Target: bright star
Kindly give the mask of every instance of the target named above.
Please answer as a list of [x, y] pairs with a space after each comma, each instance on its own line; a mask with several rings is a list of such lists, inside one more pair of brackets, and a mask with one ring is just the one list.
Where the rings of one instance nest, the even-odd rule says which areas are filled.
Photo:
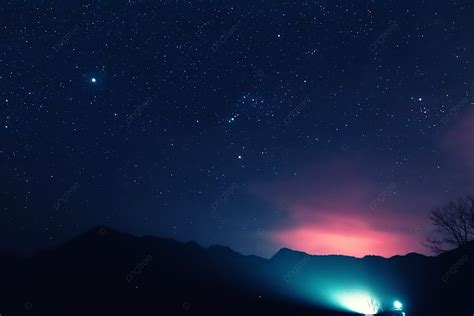
[[96, 78], [91, 78], [91, 82], [94, 83], [96, 83]]

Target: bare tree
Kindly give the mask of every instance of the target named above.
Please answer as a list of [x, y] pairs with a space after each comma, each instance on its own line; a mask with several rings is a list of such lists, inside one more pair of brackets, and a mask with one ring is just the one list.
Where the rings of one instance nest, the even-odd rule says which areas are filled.
[[441, 253], [447, 250], [465, 245], [465, 244], [474, 239], [474, 199], [471, 195], [466, 197], [455, 200], [444, 206], [434, 208], [431, 212], [430, 219], [434, 227], [433, 233], [426, 238], [425, 246], [427, 247], [436, 253]]

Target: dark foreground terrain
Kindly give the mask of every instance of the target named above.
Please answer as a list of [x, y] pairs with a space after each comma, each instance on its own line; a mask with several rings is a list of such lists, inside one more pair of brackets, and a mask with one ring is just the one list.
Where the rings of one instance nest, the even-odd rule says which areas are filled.
[[[244, 256], [227, 248], [218, 246], [203, 248], [195, 243], [180, 243], [174, 240], [151, 237], [137, 237], [116, 232], [104, 227], [98, 227], [59, 247], [28, 257], [5, 255], [1, 257], [0, 312], [1, 316], [20, 315], [261, 315], [352, 315], [343, 309], [319, 299], [317, 293], [333, 291], [330, 283], [337, 283], [338, 287], [357, 286], [357, 282], [368, 283], [377, 291], [400, 295], [405, 303], [407, 315], [473, 315], [474, 309], [473, 297], [474, 271], [473, 244], [435, 257], [428, 257], [416, 254], [395, 257], [388, 259], [370, 256], [360, 259], [342, 256], [311, 256], [283, 248], [272, 259], [265, 259], [254, 256]], [[312, 297], [312, 288], [316, 288], [314, 302]]]

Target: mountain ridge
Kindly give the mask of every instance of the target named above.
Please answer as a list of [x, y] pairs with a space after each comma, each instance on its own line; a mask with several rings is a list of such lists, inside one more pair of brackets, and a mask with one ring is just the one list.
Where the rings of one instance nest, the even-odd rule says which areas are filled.
[[[468, 290], [474, 280], [473, 266], [469, 260], [474, 256], [474, 242], [463, 247], [434, 257], [425, 256], [414, 253], [386, 258], [376, 256], [356, 257], [333, 255], [312, 255], [282, 247], [273, 257], [267, 259], [252, 255], [243, 255], [228, 247], [215, 245], [204, 247], [195, 242], [180, 242], [173, 239], [150, 236], [136, 236], [103, 226], [96, 226], [61, 245], [24, 257], [11, 257], [3, 256], [0, 265], [0, 293], [7, 303], [7, 315], [16, 315], [26, 302], [31, 302], [40, 315], [72, 315], [69, 306], [76, 306], [79, 314], [100, 315], [113, 313], [119, 315], [131, 314], [148, 315], [151, 311], [171, 314], [188, 314], [190, 304], [197, 315], [221, 315], [224, 308], [228, 314], [253, 313], [257, 311], [279, 315], [347, 315], [352, 307], [341, 304], [340, 295], [363, 289], [374, 295], [386, 306], [393, 297], [399, 297], [406, 305], [410, 315], [443, 315], [447, 313], [461, 315], [471, 312]], [[152, 298], [156, 295], [162, 298], [159, 302]]]
[[[404, 254], [399, 254], [388, 257], [377, 255], [369, 254], [359, 257], [341, 254], [313, 254], [285, 247], [280, 248], [276, 253], [269, 258], [262, 257], [255, 254], [242, 254], [228, 246], [217, 244], [212, 244], [208, 246], [204, 246], [197, 242], [192, 240], [188, 241], [179, 241], [172, 238], [146, 234], [147, 235], [135, 235], [130, 233], [126, 233], [104, 225], [96, 225], [91, 228], [67, 241], [49, 248], [39, 250], [30, 255], [17, 254], [11, 251], [5, 251], [5, 253], [0, 253], [1, 256], [29, 257], [47, 251], [60, 248], [78, 240], [90, 238], [96, 238], [99, 236], [113, 235], [117, 237], [147, 240], [156, 240], [184, 245], [188, 244], [199, 247], [203, 249], [225, 249], [243, 256], [253, 257], [257, 257], [262, 259], [271, 260], [286, 253], [290, 253], [310, 256], [323, 257], [342, 257], [360, 259], [371, 258], [375, 257], [385, 259], [390, 259], [400, 257], [414, 256], [427, 257], [436, 257], [436, 255], [432, 256], [422, 254], [415, 252], [411, 252]], [[474, 247], [474, 241], [470, 241], [471, 247]], [[453, 251], [457, 249], [447, 251], [447, 253]]]

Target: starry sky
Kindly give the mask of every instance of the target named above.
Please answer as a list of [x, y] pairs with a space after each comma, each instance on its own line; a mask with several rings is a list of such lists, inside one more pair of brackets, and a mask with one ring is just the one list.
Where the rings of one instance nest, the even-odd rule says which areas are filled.
[[0, 54], [0, 249], [27, 252], [57, 245], [99, 223], [138, 235], [151, 234], [185, 241], [194, 240], [204, 245], [222, 244], [246, 254], [270, 256], [283, 246], [315, 254], [376, 255], [390, 256], [414, 251], [428, 253], [420, 243], [431, 228], [427, 215], [432, 207], [474, 191], [474, 40], [474, 3], [469, 0], [360, 1], [180, 0], [99, 0], [95, 1], [7, 0], [0, 2], [1, 49]]

